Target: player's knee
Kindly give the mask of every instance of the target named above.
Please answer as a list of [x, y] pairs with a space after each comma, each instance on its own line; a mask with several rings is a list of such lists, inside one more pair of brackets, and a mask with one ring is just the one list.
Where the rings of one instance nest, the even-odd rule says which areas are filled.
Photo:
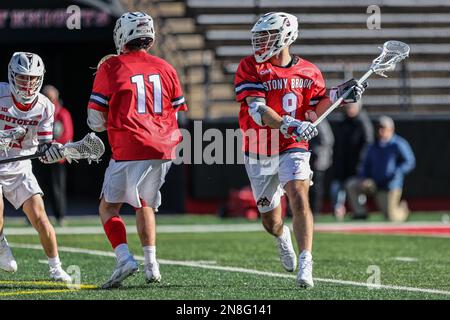
[[309, 202], [307, 194], [306, 195], [299, 191], [300, 192], [293, 192], [289, 198], [289, 203], [291, 207], [293, 215], [305, 215], [309, 214], [311, 209], [310, 210]]
[[44, 233], [49, 233], [53, 232], [53, 228], [50, 222], [46, 216], [44, 215], [40, 215], [36, 217], [38, 218], [33, 219], [32, 223], [34, 227], [39, 233], [43, 232]]
[[100, 201], [99, 211], [100, 215], [105, 216], [115, 216], [119, 215], [120, 210], [121, 206], [120, 204], [112, 203], [105, 202], [103, 198], [101, 202]]

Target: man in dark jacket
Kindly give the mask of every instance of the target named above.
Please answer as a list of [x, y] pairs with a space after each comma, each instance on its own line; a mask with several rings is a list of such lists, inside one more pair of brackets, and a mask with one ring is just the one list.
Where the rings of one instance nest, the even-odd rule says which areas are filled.
[[367, 218], [367, 213], [366, 208], [360, 202], [361, 194], [374, 195], [377, 205], [380, 210], [388, 220], [398, 222], [405, 221], [409, 215], [409, 211], [405, 201], [401, 201], [401, 197], [404, 179], [404, 176], [414, 169], [415, 165], [415, 158], [412, 150], [408, 142], [401, 137], [395, 134], [395, 129], [393, 120], [386, 116], [381, 116], [377, 123], [377, 141], [369, 146], [362, 163], [358, 177], [349, 180], [347, 184], [347, 190], [350, 204], [355, 218]]
[[325, 174], [332, 164], [333, 154], [334, 137], [333, 132], [328, 121], [325, 118], [317, 127], [320, 134], [310, 141], [311, 155], [311, 166], [314, 173], [313, 176], [313, 184], [310, 190], [310, 201], [313, 213], [315, 215], [321, 212], [322, 204], [325, 191]]
[[361, 101], [344, 105], [344, 119], [337, 124], [335, 132], [335, 139], [333, 163], [333, 179], [330, 192], [331, 196], [332, 204], [335, 216], [338, 220], [342, 219], [346, 212], [345, 205], [346, 198], [345, 185], [348, 179], [356, 175], [362, 156], [366, 147], [373, 142], [374, 138], [373, 127], [371, 122], [366, 112], [362, 108]]

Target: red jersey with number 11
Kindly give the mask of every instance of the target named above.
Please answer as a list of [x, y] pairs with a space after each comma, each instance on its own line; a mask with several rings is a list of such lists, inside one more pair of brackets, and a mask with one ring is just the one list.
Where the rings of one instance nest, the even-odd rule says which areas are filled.
[[[254, 130], [255, 134], [245, 134], [244, 139], [244, 152], [249, 153], [267, 155], [279, 153], [292, 148], [308, 149], [308, 141], [296, 142], [292, 137], [287, 139], [277, 130], [271, 130], [268, 126], [262, 127], [255, 123], [248, 112], [248, 107], [245, 97], [264, 97], [267, 105], [280, 115], [290, 115], [299, 120], [305, 120], [305, 111], [314, 110], [315, 106], [326, 94], [325, 82], [319, 69], [312, 63], [295, 55], [290, 65], [286, 67], [273, 66], [270, 62], [257, 63], [254, 56], [247, 56], [241, 60], [235, 78], [235, 88], [236, 100], [241, 103], [239, 118], [240, 127], [245, 133], [250, 129]], [[278, 148], [274, 147], [272, 140], [278, 137]], [[260, 134], [260, 130], [265, 130], [264, 134]]]
[[174, 155], [174, 149], [182, 138], [178, 128], [176, 112], [187, 109], [179, 80], [175, 69], [168, 63], [162, 59], [142, 51], [135, 51], [110, 58], [102, 63], [96, 74], [88, 108], [108, 113], [107, 124], [108, 139], [112, 149], [112, 159], [120, 160], [172, 159]]

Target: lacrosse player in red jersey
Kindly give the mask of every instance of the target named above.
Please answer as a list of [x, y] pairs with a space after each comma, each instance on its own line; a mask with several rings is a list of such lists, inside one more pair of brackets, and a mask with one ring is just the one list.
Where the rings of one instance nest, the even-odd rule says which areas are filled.
[[138, 271], [138, 265], [128, 249], [125, 224], [118, 214], [123, 202], [135, 207], [137, 228], [145, 258], [145, 273], [147, 282], [159, 282], [161, 278], [159, 267], [156, 257], [156, 240], [155, 213], [161, 202], [160, 188], [170, 167], [176, 145], [181, 141], [181, 134], [178, 129], [176, 112], [187, 109], [177, 74], [174, 68], [164, 60], [147, 53], [154, 41], [155, 35], [152, 18], [144, 12], [129, 12], [124, 14], [117, 20], [114, 32], [114, 39], [118, 55], [108, 57], [98, 68], [88, 106], [88, 125], [95, 131], [107, 131], [112, 151], [112, 158], [106, 171], [100, 198], [100, 216], [106, 234], [117, 256], [117, 264], [109, 280], [104, 284], [103, 288], [119, 287], [124, 279]]
[[[0, 138], [3, 148], [0, 152], [0, 159], [34, 154], [36, 150], [45, 151], [45, 156], [39, 159], [45, 163], [56, 163], [64, 158], [60, 144], [52, 143], [53, 137], [54, 105], [43, 95], [39, 93], [42, 85], [45, 71], [42, 59], [35, 53], [15, 52], [9, 62], [8, 75], [9, 83], [0, 83]], [[50, 267], [50, 277], [55, 281], [71, 282], [71, 278], [62, 268], [58, 253], [55, 232], [46, 214], [42, 198], [43, 193], [32, 171], [32, 165], [30, 160], [26, 160], [0, 164], [0, 192], [2, 196], [0, 200], [0, 269], [10, 272], [17, 272], [17, 263], [14, 258], [3, 233], [3, 196], [17, 209], [22, 208], [31, 223], [38, 233]]]
[[261, 16], [252, 29], [252, 43], [254, 54], [241, 59], [235, 78], [235, 86], [236, 100], [241, 103], [239, 118], [240, 127], [244, 133], [244, 142], [245, 164], [253, 192], [265, 229], [276, 238], [282, 265], [285, 270], [292, 272], [297, 268], [297, 258], [291, 240], [289, 227], [283, 225], [280, 201], [281, 196], [286, 192], [293, 215], [293, 227], [299, 251], [297, 285], [303, 288], [313, 287], [312, 260], [313, 218], [308, 199], [309, 188], [313, 174], [309, 164], [310, 156], [308, 141], [319, 133], [311, 121], [315, 121], [345, 90], [354, 86], [352, 92], [345, 102], [353, 102], [359, 100], [364, 90], [364, 86], [357, 86], [353, 79], [331, 90], [329, 98], [326, 93], [325, 82], [319, 69], [312, 63], [298, 56], [291, 55], [289, 48], [298, 36], [298, 22], [295, 16], [281, 12], [272, 12]]

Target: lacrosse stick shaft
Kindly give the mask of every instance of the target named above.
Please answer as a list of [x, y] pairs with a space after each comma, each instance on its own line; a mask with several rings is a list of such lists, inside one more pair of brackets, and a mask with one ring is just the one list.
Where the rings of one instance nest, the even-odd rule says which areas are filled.
[[10, 163], [13, 162], [27, 160], [31, 159], [35, 159], [41, 157], [45, 155], [45, 152], [40, 152], [42, 153], [37, 153], [29, 155], [3, 159], [0, 160], [0, 164]]
[[[332, 105], [312, 124], [317, 127], [317, 125], [321, 122], [334, 110], [341, 105], [341, 104], [344, 100], [352, 91], [354, 87], [353, 85], [351, 88], [350, 88]], [[358, 85], [361, 85], [375, 72], [371, 69], [370, 68], [357, 82]]]

